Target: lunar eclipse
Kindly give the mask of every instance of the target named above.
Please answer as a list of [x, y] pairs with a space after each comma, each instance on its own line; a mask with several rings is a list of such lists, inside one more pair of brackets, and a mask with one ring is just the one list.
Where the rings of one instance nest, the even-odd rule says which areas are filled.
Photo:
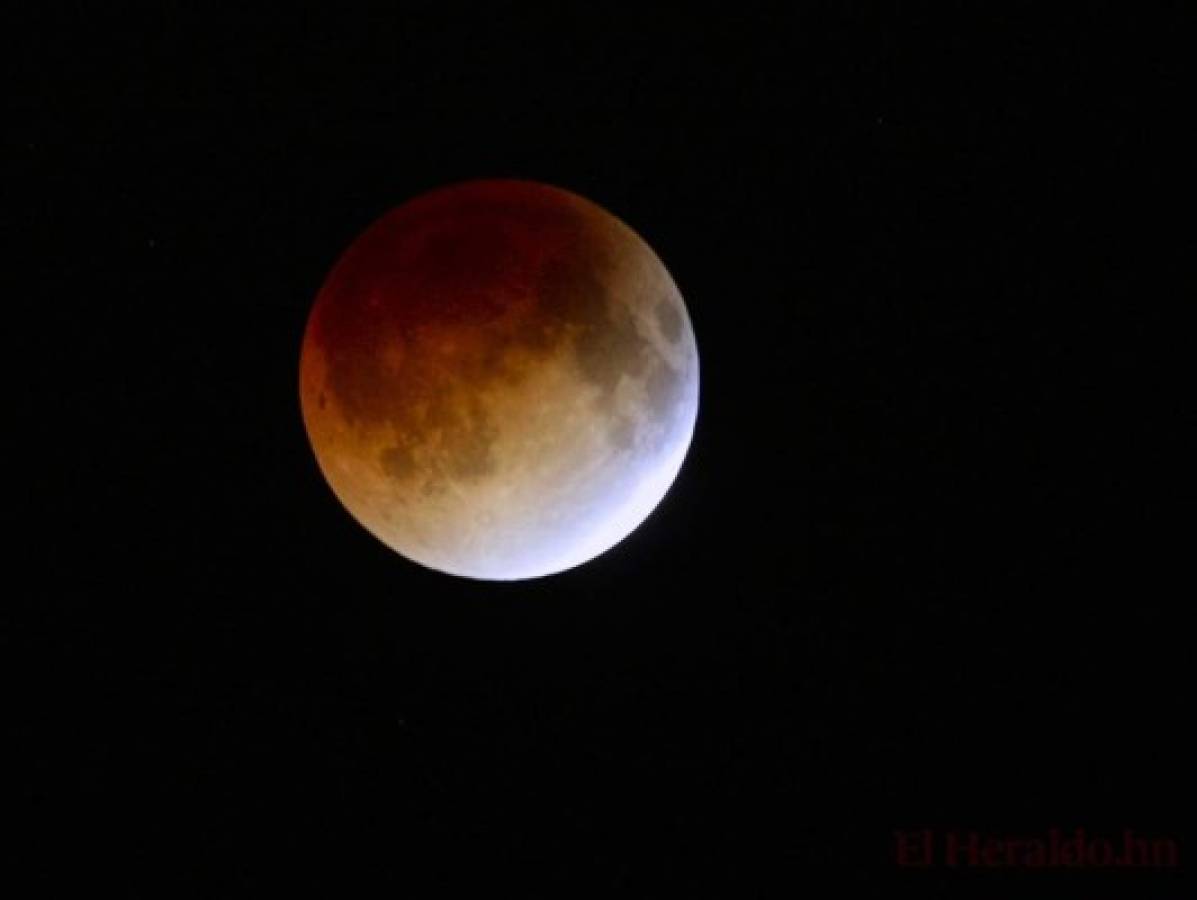
[[570, 569], [606, 551], [633, 531], [657, 506], [678, 474], [693, 434], [698, 406], [699, 366], [694, 333], [681, 294], [659, 257], [631, 228], [593, 202], [565, 190], [531, 181], [485, 180], [454, 185], [422, 195], [384, 214], [347, 248], [320, 290], [307, 323], [299, 364], [302, 417], [320, 469], [340, 502], [363, 527], [407, 559], [448, 574], [488, 580], [524, 580]]

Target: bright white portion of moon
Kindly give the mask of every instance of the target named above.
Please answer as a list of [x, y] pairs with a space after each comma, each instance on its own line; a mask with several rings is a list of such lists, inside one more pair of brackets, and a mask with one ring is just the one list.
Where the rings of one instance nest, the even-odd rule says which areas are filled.
[[601, 554], [626, 537], [654, 510], [674, 482], [692, 439], [698, 409], [699, 371], [695, 337], [682, 297], [663, 264], [643, 240], [614, 216], [579, 196], [532, 181], [479, 181], [433, 191], [389, 213], [368, 229], [341, 258], [319, 295], [305, 334], [300, 370], [302, 413], [319, 465], [335, 494], [364, 528], [408, 559], [445, 573], [487, 580], [525, 580], [573, 568]]

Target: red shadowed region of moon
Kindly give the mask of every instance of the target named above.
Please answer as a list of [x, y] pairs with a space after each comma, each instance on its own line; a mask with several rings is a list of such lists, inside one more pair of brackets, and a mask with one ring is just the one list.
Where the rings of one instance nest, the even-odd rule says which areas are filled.
[[489, 580], [529, 579], [572, 568], [604, 552], [628, 535], [653, 511], [674, 481], [690, 443], [697, 415], [699, 372], [696, 342], [682, 297], [662, 262], [635, 232], [604, 209], [569, 191], [530, 181], [490, 180], [461, 183], [424, 194], [385, 214], [354, 241], [335, 265], [315, 301], [304, 336], [300, 366], [301, 413], [320, 468], [336, 496], [358, 522], [393, 550], [420, 564], [450, 574]]

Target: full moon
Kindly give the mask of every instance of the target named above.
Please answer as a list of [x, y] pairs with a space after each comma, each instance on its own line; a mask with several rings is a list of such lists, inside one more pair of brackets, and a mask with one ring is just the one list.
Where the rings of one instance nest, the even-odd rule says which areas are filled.
[[566, 190], [531, 181], [483, 179], [434, 190], [393, 209], [368, 227], [337, 261], [314, 302], [303, 339], [299, 370], [302, 417], [319, 467], [339, 501], [365, 529], [408, 560], [451, 575], [502, 581], [540, 577], [579, 566], [620, 542], [655, 509], [677, 476], [692, 438], [698, 408], [699, 370], [695, 337], [682, 296], [659, 257], [630, 227], [598, 205]]

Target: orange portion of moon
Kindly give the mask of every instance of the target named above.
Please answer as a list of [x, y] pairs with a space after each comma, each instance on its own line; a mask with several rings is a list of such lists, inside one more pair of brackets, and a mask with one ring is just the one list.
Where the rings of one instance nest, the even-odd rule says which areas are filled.
[[594, 203], [564, 190], [526, 180], [470, 181], [424, 194], [382, 216], [347, 249], [324, 283], [309, 317], [299, 365], [302, 416], [320, 468], [336, 496], [358, 522], [393, 550], [416, 563], [450, 574], [490, 580], [528, 579], [566, 570], [603, 553], [634, 530], [658, 505], [681, 468], [696, 422], [699, 378], [695, 338], [682, 297], [662, 262], [632, 229]]

